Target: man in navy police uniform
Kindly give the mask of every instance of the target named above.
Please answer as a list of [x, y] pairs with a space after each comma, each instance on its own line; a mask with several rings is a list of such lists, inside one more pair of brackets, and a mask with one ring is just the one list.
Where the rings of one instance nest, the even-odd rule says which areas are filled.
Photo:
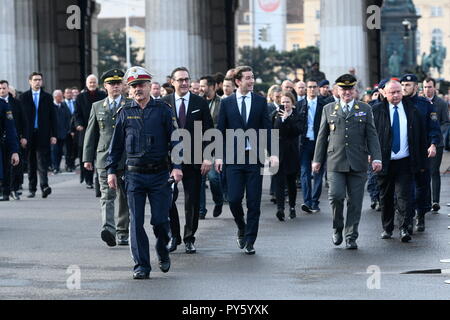
[[[3, 179], [3, 165], [8, 165], [2, 163], [2, 153], [10, 151], [11, 155], [11, 165], [15, 166], [19, 164], [19, 158], [18, 154], [19, 148], [14, 120], [12, 112], [10, 109], [8, 104], [2, 99], [0, 99], [0, 186]], [[5, 139], [4, 144], [1, 138], [5, 134]]]
[[169, 211], [171, 203], [171, 187], [168, 182], [170, 174], [177, 183], [182, 179], [182, 173], [180, 165], [175, 164], [171, 173], [169, 171], [169, 162], [168, 155], [177, 142], [171, 142], [172, 133], [178, 128], [171, 107], [159, 100], [152, 99], [150, 95], [152, 77], [148, 71], [140, 67], [132, 67], [125, 73], [125, 78], [130, 88], [130, 93], [135, 99], [118, 110], [116, 125], [111, 142], [107, 164], [109, 188], [117, 189], [117, 181], [116, 170], [123, 153], [126, 152], [126, 163], [125, 184], [130, 212], [130, 240], [132, 256], [135, 262], [133, 279], [148, 279], [151, 272], [149, 246], [149, 242], [144, 226], [146, 197], [149, 198], [151, 210], [151, 222], [156, 239], [156, 249], [159, 260], [159, 266], [162, 272], [168, 272], [170, 267], [169, 251], [167, 246], [170, 238]]

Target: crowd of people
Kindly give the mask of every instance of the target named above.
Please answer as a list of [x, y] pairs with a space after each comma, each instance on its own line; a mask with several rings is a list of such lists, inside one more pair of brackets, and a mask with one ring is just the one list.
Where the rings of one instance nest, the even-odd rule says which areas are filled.
[[[36, 197], [38, 177], [43, 199], [53, 193], [48, 181], [48, 173], [59, 174], [63, 157], [66, 172], [75, 172], [78, 158], [80, 183], [85, 183], [100, 199], [102, 217], [101, 238], [108, 246], [130, 245], [135, 264], [134, 279], [146, 279], [151, 271], [147, 236], [143, 227], [146, 197], [151, 202], [153, 227], [157, 242], [156, 248], [162, 272], [167, 272], [170, 267], [169, 254], [184, 242], [186, 254], [196, 253], [195, 237], [199, 222], [207, 216], [206, 195], [208, 183], [214, 205], [212, 215], [219, 218], [227, 202], [237, 225], [237, 245], [248, 255], [254, 254], [260, 214], [263, 175], [259, 172], [265, 161], [254, 164], [250, 161], [252, 153], [259, 149], [246, 139], [243, 148], [234, 144], [234, 156], [243, 155], [244, 164], [232, 161], [222, 149], [214, 158], [202, 158], [200, 163], [195, 162], [196, 155], [181, 164], [173, 163], [168, 156], [178, 143], [171, 140], [173, 134], [183, 129], [195, 138], [195, 123], [200, 122], [202, 133], [216, 127], [225, 137], [229, 130], [265, 129], [270, 142], [271, 130], [279, 130], [279, 151], [274, 153], [269, 142], [266, 148], [270, 165], [278, 168], [271, 178], [270, 189], [276, 220], [286, 221], [285, 208], [287, 202], [289, 219], [297, 218], [297, 192], [301, 189], [302, 199], [301, 210], [311, 215], [320, 212], [320, 199], [323, 187], [327, 188], [333, 219], [332, 243], [339, 246], [345, 239], [346, 249], [357, 249], [358, 228], [366, 183], [373, 210], [381, 211], [382, 239], [393, 238], [395, 215], [399, 218], [399, 237], [402, 242], [410, 241], [414, 232], [425, 231], [425, 213], [440, 211], [440, 168], [444, 151], [449, 148], [449, 97], [438, 92], [436, 80], [427, 77], [420, 83], [415, 75], [407, 74], [400, 78], [384, 78], [373, 88], [363, 90], [353, 68], [330, 84], [317, 63], [304, 80], [287, 80], [271, 86], [267, 92], [254, 92], [255, 76], [251, 67], [243, 66], [193, 81], [186, 67], [175, 68], [164, 84], [152, 81], [152, 75], [144, 68], [132, 67], [125, 73], [118, 69], [109, 70], [101, 76], [102, 88], [96, 75], [86, 77], [86, 86], [81, 92], [76, 88], [57, 89], [51, 95], [43, 90], [43, 73], [33, 72], [29, 77], [30, 89], [17, 97], [7, 81], [0, 81], [1, 114], [3, 139], [1, 153], [2, 201], [21, 200], [24, 172], [28, 173], [28, 198]], [[183, 184], [185, 224], [182, 236], [177, 206], [179, 181]], [[247, 211], [241, 206], [245, 194]], [[344, 218], [345, 199], [347, 203], [347, 212]], [[203, 141], [202, 151], [209, 146]], [[194, 150], [193, 138], [189, 147]]]

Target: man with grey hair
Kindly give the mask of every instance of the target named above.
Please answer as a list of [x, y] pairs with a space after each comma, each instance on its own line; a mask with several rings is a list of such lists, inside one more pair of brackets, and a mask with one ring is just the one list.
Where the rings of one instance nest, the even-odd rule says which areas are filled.
[[53, 173], [56, 174], [60, 172], [60, 165], [62, 157], [65, 142], [67, 137], [70, 132], [71, 126], [71, 113], [69, 108], [64, 101], [63, 91], [59, 90], [55, 90], [53, 93], [53, 103], [56, 108], [57, 128], [56, 133], [57, 143], [51, 146], [51, 161]]
[[80, 161], [80, 183], [86, 182], [87, 188], [89, 189], [93, 189], [93, 171], [86, 170], [83, 166], [83, 148], [85, 133], [85, 129], [87, 128], [90, 112], [91, 112], [92, 104], [105, 98], [108, 95], [103, 91], [99, 90], [98, 85], [98, 78], [92, 74], [87, 77], [85, 90], [77, 96], [75, 106], [74, 117], [75, 127], [79, 134], [78, 148], [78, 154]]
[[305, 82], [300, 80], [295, 83], [295, 91], [297, 98], [297, 102], [298, 102], [306, 98], [306, 84]]

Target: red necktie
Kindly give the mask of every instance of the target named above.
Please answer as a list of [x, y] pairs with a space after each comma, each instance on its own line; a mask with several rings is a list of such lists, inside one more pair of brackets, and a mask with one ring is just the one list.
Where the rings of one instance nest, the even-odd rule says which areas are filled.
[[179, 117], [180, 127], [183, 128], [185, 127], [186, 121], [186, 110], [184, 102], [184, 98], [181, 98], [182, 101], [179, 110]]

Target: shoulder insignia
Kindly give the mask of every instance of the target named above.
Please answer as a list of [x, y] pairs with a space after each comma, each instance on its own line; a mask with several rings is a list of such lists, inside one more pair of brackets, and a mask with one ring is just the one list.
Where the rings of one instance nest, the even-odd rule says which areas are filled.
[[7, 111], [6, 114], [6, 118], [9, 120], [13, 120], [14, 119], [13, 116], [12, 111]]

